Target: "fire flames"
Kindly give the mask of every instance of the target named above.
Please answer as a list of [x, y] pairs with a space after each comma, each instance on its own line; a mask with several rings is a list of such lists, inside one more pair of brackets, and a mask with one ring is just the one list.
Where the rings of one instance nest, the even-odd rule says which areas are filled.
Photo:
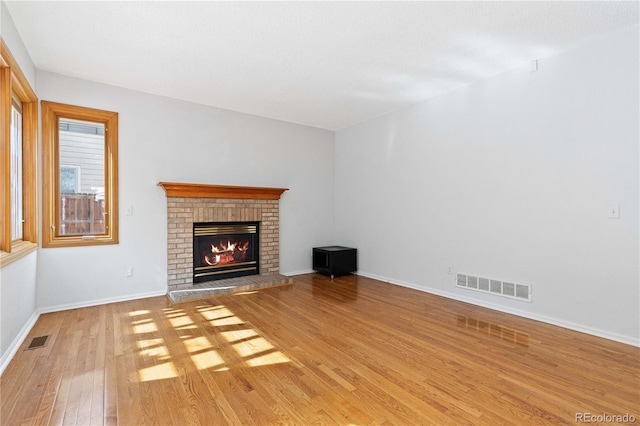
[[249, 245], [248, 241], [243, 242], [237, 241], [233, 242], [227, 241], [226, 245], [221, 241], [218, 245], [211, 244], [211, 252], [204, 255], [204, 263], [211, 266], [221, 265], [245, 261]]

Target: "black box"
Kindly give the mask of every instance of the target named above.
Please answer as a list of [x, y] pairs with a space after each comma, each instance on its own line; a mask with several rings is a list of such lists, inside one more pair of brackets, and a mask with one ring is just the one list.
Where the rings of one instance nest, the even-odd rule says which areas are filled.
[[313, 248], [313, 270], [328, 275], [332, 278], [337, 275], [342, 275], [357, 271], [357, 249], [340, 246], [328, 246], [326, 247], [319, 247]]

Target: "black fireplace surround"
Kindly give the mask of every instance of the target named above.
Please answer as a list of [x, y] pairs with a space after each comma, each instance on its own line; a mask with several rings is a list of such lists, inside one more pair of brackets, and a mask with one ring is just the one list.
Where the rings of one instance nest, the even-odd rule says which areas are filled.
[[259, 222], [208, 222], [206, 223], [194, 223], [193, 230], [193, 282], [196, 283], [259, 274]]

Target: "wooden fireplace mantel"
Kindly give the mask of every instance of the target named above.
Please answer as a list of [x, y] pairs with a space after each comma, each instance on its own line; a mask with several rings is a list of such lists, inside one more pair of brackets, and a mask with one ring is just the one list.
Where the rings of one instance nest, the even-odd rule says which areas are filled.
[[259, 187], [217, 185], [167, 182], [159, 182], [158, 185], [164, 188], [167, 197], [191, 197], [214, 198], [251, 199], [266, 199], [275, 200], [279, 199], [284, 191], [288, 190], [288, 188], [281, 188]]

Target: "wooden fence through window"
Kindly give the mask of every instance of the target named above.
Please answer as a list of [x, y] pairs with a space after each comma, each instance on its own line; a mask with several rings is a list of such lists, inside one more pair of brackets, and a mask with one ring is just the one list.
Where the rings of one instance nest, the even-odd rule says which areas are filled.
[[61, 195], [60, 203], [61, 201], [60, 235], [89, 234], [101, 234], [105, 232], [104, 209], [104, 199], [96, 199], [96, 194], [72, 193], [65, 193]]

